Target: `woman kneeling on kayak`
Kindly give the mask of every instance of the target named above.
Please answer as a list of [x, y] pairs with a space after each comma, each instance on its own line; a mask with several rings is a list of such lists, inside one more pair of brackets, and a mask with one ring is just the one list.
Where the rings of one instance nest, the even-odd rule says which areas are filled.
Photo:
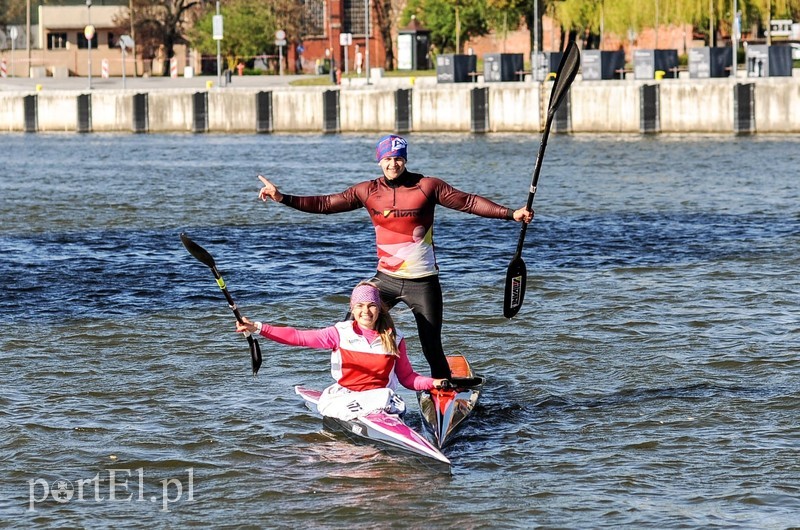
[[412, 390], [428, 390], [441, 387], [445, 380], [422, 376], [414, 371], [407, 356], [405, 339], [395, 331], [393, 321], [386, 307], [382, 302], [377, 286], [368, 282], [360, 282], [351, 295], [350, 306], [354, 321], [339, 322], [333, 326], [315, 330], [300, 330], [289, 327], [279, 327], [243, 319], [243, 323], [236, 322], [236, 331], [255, 333], [279, 343], [294, 346], [331, 349], [331, 373], [336, 382], [324, 390], [319, 400], [318, 409], [320, 414], [345, 420], [349, 420], [376, 410], [385, 410], [391, 413], [400, 414], [406, 411], [404, 401], [394, 392], [398, 381], [405, 387]]

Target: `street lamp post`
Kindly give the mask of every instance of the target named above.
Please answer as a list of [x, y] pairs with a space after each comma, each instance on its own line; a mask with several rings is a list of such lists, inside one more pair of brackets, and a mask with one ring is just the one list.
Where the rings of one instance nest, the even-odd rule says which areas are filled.
[[[122, 57], [122, 69], [123, 89], [127, 88], [126, 87], [126, 49], [129, 48], [132, 50], [135, 48], [135, 43], [131, 37], [127, 35], [121, 35], [119, 43], [121, 49]], [[135, 54], [134, 59], [135, 61]]]
[[217, 48], [217, 75], [218, 81], [217, 85], [218, 89], [222, 86], [221, 55], [221, 41], [223, 38], [223, 18], [220, 13], [220, 2], [217, 0], [216, 5], [216, 14], [212, 20], [212, 25], [213, 39], [216, 40]]
[[369, 4], [369, 0], [364, 0], [365, 10], [365, 64], [366, 84], [369, 85], [370, 83], [370, 58], [369, 35], [370, 31]]
[[738, 73], [738, 36], [737, 34], [739, 30], [737, 12], [738, 14], [738, 9], [737, 0], [733, 0], [733, 15], [731, 36], [732, 48], [732, 67], [731, 71], [734, 82], [736, 81]]
[[18, 35], [18, 31], [16, 27], [12, 26], [9, 31], [9, 35], [11, 40], [11, 54], [10, 58], [11, 62], [11, 77], [14, 78], [15, 76], [15, 64], [14, 60], [15, 50], [15, 42]]
[[31, 64], [31, 42], [30, 38], [31, 28], [31, 5], [30, 0], [27, 0], [26, 5], [26, 46], [27, 54], [28, 76], [30, 76]]
[[532, 63], [533, 77], [533, 81], [539, 81], [539, 71], [540, 67], [539, 62], [539, 8], [539, 0], [534, 0], [534, 45], [533, 47], [534, 51]]
[[39, 35], [37, 39], [40, 47], [41, 54], [42, 66], [46, 65], [46, 55], [45, 51], [47, 47], [47, 38], [45, 30], [44, 11], [44, 0], [38, 0], [39, 26]]
[[92, 5], [92, 0], [86, 0], [88, 23], [85, 29], [84, 33], [87, 40], [88, 46], [88, 87], [90, 91], [92, 88], [92, 63], [91, 56], [92, 40], [94, 36], [94, 29], [91, 23], [90, 9]]
[[[130, 22], [130, 36], [131, 40], [135, 42], [135, 34], [134, 13], [133, 0], [129, 0]], [[135, 78], [137, 75], [137, 66], [136, 51], [134, 46], [132, 49], [132, 53], [134, 69], [133, 74]]]

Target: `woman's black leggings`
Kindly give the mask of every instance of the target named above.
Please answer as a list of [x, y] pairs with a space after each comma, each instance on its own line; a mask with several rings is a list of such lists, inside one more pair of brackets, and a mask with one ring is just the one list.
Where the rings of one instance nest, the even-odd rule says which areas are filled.
[[443, 350], [441, 337], [443, 314], [443, 297], [438, 275], [434, 275], [418, 279], [399, 279], [377, 271], [375, 276], [371, 281], [379, 287], [382, 299], [390, 309], [402, 301], [411, 309], [416, 321], [422, 350], [431, 370], [431, 376], [435, 378], [449, 378], [451, 374], [449, 366]]

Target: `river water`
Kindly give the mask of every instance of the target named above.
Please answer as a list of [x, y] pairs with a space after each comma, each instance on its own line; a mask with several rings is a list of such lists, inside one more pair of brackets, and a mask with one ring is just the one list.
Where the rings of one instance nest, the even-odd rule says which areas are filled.
[[[183, 230], [212, 253], [244, 315], [278, 324], [318, 328], [342, 319], [351, 286], [374, 271], [372, 228], [364, 211], [316, 217], [257, 200], [257, 173], [269, 174], [287, 194], [331, 193], [378, 174], [372, 158], [375, 135], [83, 135], [71, 134], [4, 135], [0, 181], [0, 323], [0, 526], [59, 528], [69, 526], [335, 528], [787, 528], [800, 525], [800, 360], [800, 181], [800, 138], [777, 136], [551, 136], [524, 250], [529, 279], [525, 304], [515, 320], [501, 317], [504, 274], [516, 246], [520, 225], [438, 209], [436, 239], [445, 296], [445, 348], [465, 353], [488, 381], [478, 412], [447, 452], [454, 464], [450, 474], [328, 434], [293, 393], [294, 383], [322, 388], [330, 382], [328, 352], [286, 347], [263, 340], [264, 364], [256, 380], [250, 374], [247, 343], [233, 332], [233, 318], [209, 270], [187, 254], [178, 237]], [[410, 135], [410, 167], [516, 208], [525, 202], [539, 139], [528, 135]], [[399, 306], [394, 317], [409, 338], [411, 363], [424, 372], [411, 313]], [[411, 424], [420, 425], [414, 395], [405, 391]]]

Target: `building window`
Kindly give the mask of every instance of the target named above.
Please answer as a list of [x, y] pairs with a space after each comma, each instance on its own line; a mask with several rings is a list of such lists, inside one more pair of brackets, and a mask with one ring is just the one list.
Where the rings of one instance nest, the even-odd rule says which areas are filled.
[[47, 49], [66, 49], [68, 45], [67, 33], [49, 33], [47, 36]]
[[304, 0], [305, 35], [311, 37], [325, 35], [325, 5], [324, 0]]
[[349, 33], [356, 35], [364, 36], [365, 32], [365, 0], [343, 0], [343, 9], [342, 32]]
[[118, 46], [118, 37], [113, 33], [112, 32], [108, 32], [107, 37], [107, 44], [109, 49], [111, 49], [117, 46]]
[[[78, 49], [88, 49], [88, 42], [83, 31], [82, 31], [77, 34], [77, 38]], [[96, 33], [95, 34], [91, 41], [92, 49], [97, 49], [97, 43], [98, 37]]]

